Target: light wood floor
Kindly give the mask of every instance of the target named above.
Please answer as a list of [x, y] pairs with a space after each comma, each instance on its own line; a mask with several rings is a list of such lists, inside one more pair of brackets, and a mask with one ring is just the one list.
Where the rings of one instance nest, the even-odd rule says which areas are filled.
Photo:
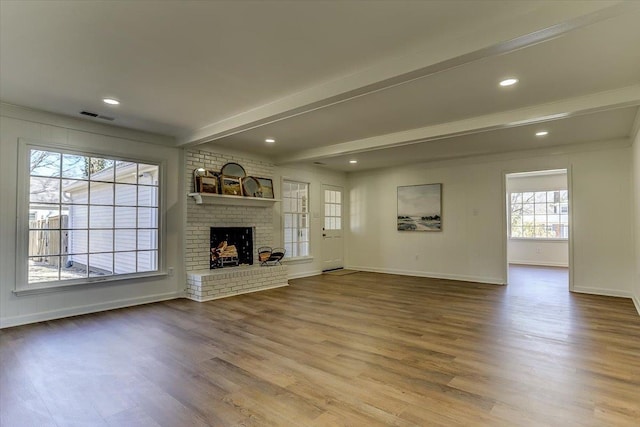
[[512, 284], [508, 287], [369, 273], [329, 275], [293, 280], [290, 287], [204, 303], [178, 300], [8, 329], [0, 331], [0, 425], [5, 426], [274, 426], [479, 425], [640, 426], [640, 317], [629, 300], [567, 293], [565, 270], [518, 267], [512, 270]]

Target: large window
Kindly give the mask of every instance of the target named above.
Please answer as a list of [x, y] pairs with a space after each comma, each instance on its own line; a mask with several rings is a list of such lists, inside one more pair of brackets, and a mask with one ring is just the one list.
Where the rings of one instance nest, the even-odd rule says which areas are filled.
[[284, 243], [286, 251], [286, 257], [292, 258], [297, 257], [309, 256], [309, 207], [308, 203], [309, 197], [309, 186], [307, 183], [285, 180], [283, 183], [283, 191], [282, 191], [284, 223]]
[[158, 165], [32, 146], [26, 146], [29, 165], [28, 176], [28, 212], [25, 208], [23, 224], [28, 224], [27, 249], [27, 262], [23, 264], [26, 271], [26, 286], [19, 282], [18, 287], [33, 287], [63, 285], [159, 271], [159, 240], [160, 236], [159, 189], [160, 169]]
[[556, 191], [515, 192], [510, 193], [510, 238], [536, 239], [568, 239], [569, 223], [568, 193], [565, 189]]

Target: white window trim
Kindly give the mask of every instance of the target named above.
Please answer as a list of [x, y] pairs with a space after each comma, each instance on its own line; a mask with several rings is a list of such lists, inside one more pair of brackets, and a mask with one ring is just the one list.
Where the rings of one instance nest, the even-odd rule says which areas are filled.
[[[36, 141], [23, 138], [19, 138], [18, 142], [17, 195], [16, 264], [16, 274], [15, 287], [13, 293], [18, 296], [45, 292], [61, 291], [88, 285], [104, 284], [142, 278], [167, 276], [166, 265], [166, 250], [164, 242], [166, 241], [166, 161], [158, 159], [148, 158], [126, 157], [112, 154], [107, 151], [96, 151], [67, 146], [57, 143]], [[30, 158], [29, 154], [31, 149], [52, 150], [57, 152], [80, 155], [105, 157], [114, 160], [157, 165], [159, 169], [158, 196], [158, 268], [154, 271], [135, 273], [120, 274], [109, 276], [89, 277], [51, 282], [28, 283], [29, 235], [29, 201], [30, 197], [29, 180]]]
[[[105, 276], [55, 282], [52, 284], [46, 285], [38, 283], [32, 286], [21, 288], [17, 288], [12, 291], [17, 296], [31, 295], [45, 293], [65, 291], [75, 289], [108, 284], [111, 282], [121, 282], [124, 280], [131, 280], [139, 278], [168, 277], [167, 271], [155, 271], [153, 272], [122, 274], [114, 276]], [[46, 283], [53, 283], [51, 282], [43, 282]]]
[[562, 242], [566, 243], [568, 242], [568, 238], [541, 238], [543, 237], [537, 238], [515, 237], [509, 237], [509, 240], [514, 241], [520, 241], [529, 242], [533, 241], [538, 242]]

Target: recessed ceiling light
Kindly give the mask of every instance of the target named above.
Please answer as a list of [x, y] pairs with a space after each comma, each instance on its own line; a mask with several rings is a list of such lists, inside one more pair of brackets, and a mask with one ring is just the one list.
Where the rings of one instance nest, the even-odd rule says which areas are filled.
[[264, 140], [266, 141], [264, 142], [269, 143], [275, 143], [275, 139], [271, 138], [268, 138]]
[[121, 103], [117, 100], [112, 98], [103, 98], [103, 102], [110, 105], [118, 105]]
[[504, 80], [503, 80], [498, 84], [503, 87], [511, 86], [517, 83], [518, 81], [518, 79], [514, 78], [509, 78]]
[[540, 137], [548, 135], [549, 132], [547, 131], [540, 131], [535, 133], [536, 136]]
[[349, 163], [354, 164], [358, 163], [358, 161], [356, 160], [350, 160]]

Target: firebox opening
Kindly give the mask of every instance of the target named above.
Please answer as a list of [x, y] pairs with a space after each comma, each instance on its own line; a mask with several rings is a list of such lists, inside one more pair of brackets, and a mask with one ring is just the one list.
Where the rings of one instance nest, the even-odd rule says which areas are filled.
[[211, 227], [210, 232], [210, 269], [253, 264], [253, 227]]

